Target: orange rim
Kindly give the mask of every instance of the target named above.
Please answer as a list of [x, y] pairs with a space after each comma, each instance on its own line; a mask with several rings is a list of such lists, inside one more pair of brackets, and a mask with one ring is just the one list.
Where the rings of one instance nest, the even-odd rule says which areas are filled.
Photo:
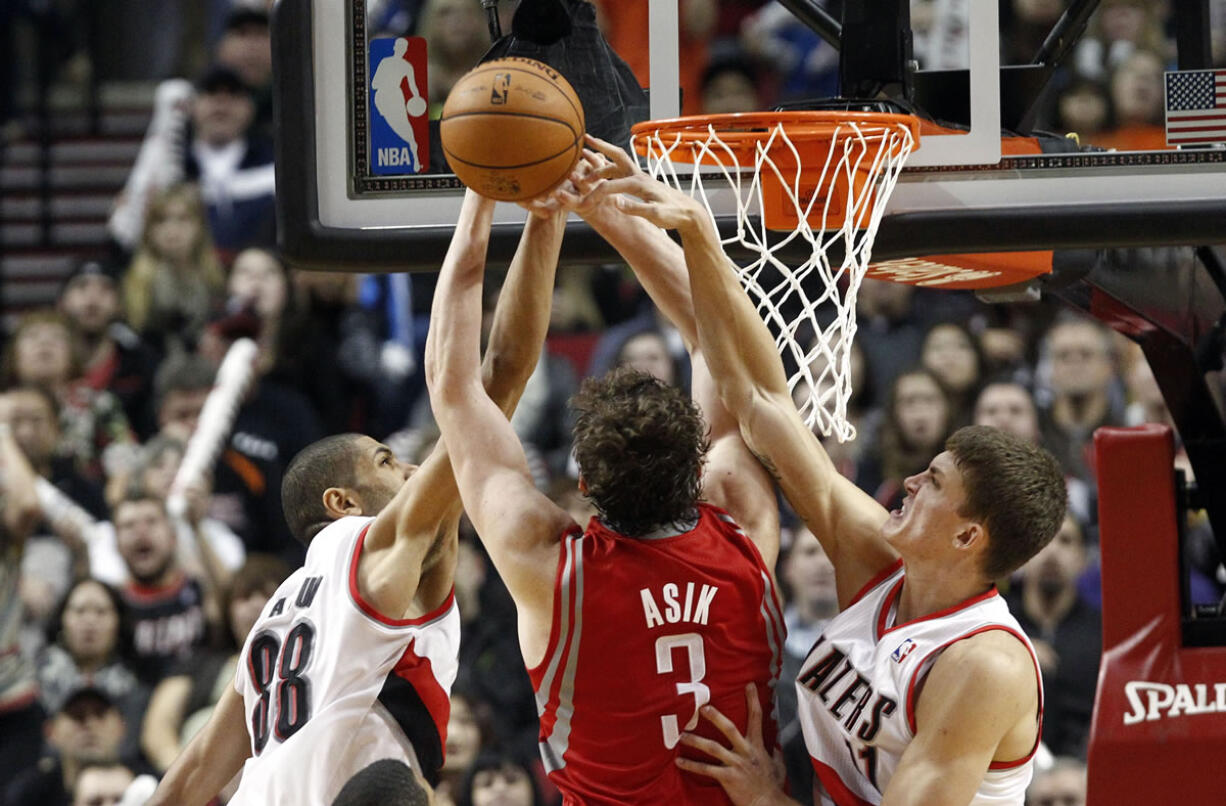
[[[830, 141], [841, 128], [854, 124], [861, 128], [861, 133], [869, 137], [882, 135], [889, 130], [908, 129], [917, 144], [920, 138], [920, 118], [905, 114], [819, 110], [817, 111], [756, 112], [690, 116], [642, 122], [632, 127], [636, 153], [647, 156], [647, 147], [642, 137], [653, 136], [665, 140], [665, 144], [698, 145], [707, 141], [713, 130], [725, 146], [738, 154], [753, 153], [755, 146], [770, 139], [780, 126], [792, 143], [823, 142]], [[678, 155], [678, 161], [684, 161], [684, 155]]]

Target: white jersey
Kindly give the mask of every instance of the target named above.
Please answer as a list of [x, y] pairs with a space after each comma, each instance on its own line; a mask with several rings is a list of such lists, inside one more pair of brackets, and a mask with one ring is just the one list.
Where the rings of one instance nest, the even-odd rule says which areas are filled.
[[243, 646], [234, 686], [243, 698], [252, 751], [231, 806], [266, 806], [284, 804], [329, 806], [346, 781], [370, 762], [397, 757], [433, 780], [442, 763], [451, 687], [458, 670], [460, 619], [453, 592], [437, 610], [415, 620], [389, 620], [363, 599], [357, 587], [357, 562], [372, 518], [346, 517], [326, 527], [312, 540], [303, 566], [284, 581], [265, 607]]
[[[983, 631], [1004, 630], [1018, 637], [1035, 660], [1034, 649], [995, 588], [949, 609], [899, 625], [894, 621], [905, 574], [900, 560], [873, 581], [829, 623], [803, 663], [797, 679], [798, 712], [815, 775], [815, 801], [826, 806], [861, 806], [879, 804], [905, 750], [915, 735], [915, 701], [920, 684], [945, 647]], [[1006, 763], [992, 762], [971, 802], [971, 806], [1022, 806], [1038, 739], [1027, 757]], [[1038, 726], [1042, 717], [1042, 684], [1036, 659], [1035, 670], [1039, 694]]]

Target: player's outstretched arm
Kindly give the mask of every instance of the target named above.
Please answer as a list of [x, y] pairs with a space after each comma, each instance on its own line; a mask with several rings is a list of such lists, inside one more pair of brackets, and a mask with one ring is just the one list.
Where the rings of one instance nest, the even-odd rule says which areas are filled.
[[[551, 293], [564, 227], [563, 214], [530, 215], [498, 301], [482, 368], [485, 390], [507, 418], [512, 414], [537, 363], [548, 326]], [[417, 567], [413, 557], [436, 543], [434, 537], [454, 543], [461, 509], [460, 497], [445, 441], [440, 439], [428, 458], [372, 526], [367, 545], [373, 548], [398, 542], [398, 550], [386, 559], [386, 573], [372, 575], [370, 592], [378, 605], [401, 611], [411, 605], [414, 588], [404, 583], [404, 569]], [[464, 241], [463, 252], [484, 263], [493, 203], [474, 197], [457, 227], [455, 238]], [[435, 567], [443, 573], [427, 573], [420, 584], [438, 586], [439, 591], [422, 590], [422, 599], [434, 602], [445, 598], [451, 587], [455, 562], [453, 546], [446, 545]]]
[[972, 800], [996, 754], [1003, 751], [1003, 761], [1028, 756], [1037, 740], [1038, 683], [1032, 658], [1018, 639], [1001, 630], [982, 633], [954, 644], [942, 653], [926, 678], [916, 705], [916, 735], [905, 751], [882, 797], [882, 806], [965, 806]]
[[[521, 645], [526, 663], [533, 665], [544, 653], [552, 611], [552, 594], [561, 532], [573, 522], [567, 514], [534, 488], [523, 450], [505, 415], [483, 389], [479, 364], [479, 347], [484, 256], [453, 240], [442, 268], [433, 303], [425, 361], [426, 377], [432, 408], [448, 448], [464, 507], [515, 601], [519, 612]], [[469, 210], [486, 203], [470, 191], [466, 197], [461, 221]], [[532, 305], [547, 304], [552, 290], [541, 288]], [[538, 339], [530, 348], [538, 352], [542, 342]]]
[[737, 281], [707, 211], [699, 202], [642, 174], [616, 147], [589, 137], [589, 145], [611, 161], [599, 172], [605, 183], [591, 192], [597, 199], [610, 195], [619, 210], [679, 232], [689, 276], [699, 340], [723, 402], [737, 419], [746, 443], [777, 481], [795, 509], [818, 538], [836, 566], [840, 603], [846, 605], [861, 586], [897, 557], [878, 532], [888, 513], [838, 472], [820, 444], [804, 424], [791, 400], [781, 360], [768, 330]]
[[711, 447], [704, 473], [703, 498], [727, 510], [759, 549], [767, 569], [773, 569], [779, 552], [778, 510], [771, 478], [743, 442], [737, 421], [724, 407], [700, 349], [683, 249], [659, 227], [639, 217], [622, 213], [608, 198], [600, 202], [592, 193], [601, 168], [611, 159], [622, 163], [621, 171], [633, 171], [631, 158], [618, 148], [610, 157], [588, 150], [571, 183], [557, 190], [553, 197], [563, 209], [575, 211], [618, 251], [657, 307], [679, 330], [690, 354], [692, 367], [692, 397], [701, 407], [709, 427]]
[[211, 801], [240, 770], [251, 752], [242, 698], [233, 687], [227, 687], [206, 724], [192, 740], [171, 766], [146, 806], [203, 806]]

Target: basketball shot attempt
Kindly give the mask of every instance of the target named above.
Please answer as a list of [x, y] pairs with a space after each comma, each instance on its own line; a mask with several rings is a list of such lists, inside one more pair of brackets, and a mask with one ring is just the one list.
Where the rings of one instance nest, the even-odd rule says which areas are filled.
[[[736, 418], [745, 441], [763, 463], [834, 563], [840, 610], [808, 655], [795, 682], [806, 744], [816, 773], [816, 799], [827, 806], [967, 804], [1022, 804], [1040, 737], [1043, 690], [1034, 651], [993, 584], [1035, 555], [1056, 533], [1065, 514], [1066, 496], [1061, 470], [1051, 455], [992, 428], [970, 427], [956, 431], [925, 471], [905, 480], [906, 497], [900, 509], [888, 512], [839, 473], [794, 406], [774, 340], [740, 285], [704, 204], [645, 175], [621, 149], [588, 139], [609, 162], [579, 182], [589, 204], [605, 203], [680, 235], [688, 268], [699, 340], [723, 402]], [[735, 804], [791, 803], [773, 779], [769, 751], [756, 724], [743, 731], [715, 707], [705, 706], [700, 715], [723, 734], [721, 741], [687, 731], [680, 742], [715, 759], [677, 758], [680, 768], [718, 780]]]
[[[386, 446], [364, 435], [342, 433], [309, 445], [289, 464], [283, 484], [283, 506], [292, 532], [309, 547], [304, 565], [283, 583], [265, 606], [243, 647], [233, 687], [226, 690], [206, 725], [173, 764], [150, 803], [180, 806], [207, 804], [241, 769], [242, 777], [231, 804], [329, 806], [350, 777], [382, 758], [399, 760], [433, 782], [443, 761], [450, 689], [457, 673], [460, 622], [454, 592], [460, 502], [447, 449], [441, 440], [420, 468], [400, 463]], [[524, 231], [496, 309], [482, 374], [485, 394], [504, 420], [514, 409], [540, 356], [563, 228], [561, 215], [532, 216]], [[489, 212], [471, 196], [460, 213], [451, 244], [456, 255], [484, 256], [490, 229]]]
[[[419, 172], [422, 168], [415, 134], [411, 119], [422, 116], [427, 111], [427, 103], [417, 87], [413, 65], [406, 58], [409, 43], [404, 37], [395, 39], [392, 54], [381, 60], [371, 80], [371, 86], [374, 91], [374, 102], [376, 109], [396, 135], [406, 143], [412, 159], [412, 171]], [[410, 95], [405, 97], [405, 87]]]
[[[436, 290], [426, 361], [431, 403], [452, 456], [466, 510], [517, 605], [520, 647], [537, 696], [540, 750], [548, 776], [563, 793], [565, 803], [598, 806], [668, 803], [707, 806], [731, 803], [716, 782], [676, 767], [678, 755], [697, 755], [679, 742], [684, 730], [719, 736], [699, 719], [699, 708], [713, 702], [739, 726], [761, 725], [778, 672], [784, 629], [772, 571], [778, 551], [778, 511], [771, 480], [742, 442], [736, 424], [720, 406], [700, 354], [694, 353], [694, 399], [649, 375], [624, 366], [585, 382], [571, 403], [577, 414], [575, 453], [580, 469], [580, 486], [600, 513], [584, 529], [535, 488], [516, 434], [481, 387], [477, 368], [482, 288], [482, 256], [449, 253]], [[688, 345], [695, 345], [696, 334], [681, 250], [661, 230], [609, 207], [578, 210], [626, 257], [661, 310], [676, 323]], [[769, 718], [762, 744], [774, 746], [773, 718]], [[746, 703], [745, 685], [754, 684], [758, 696]]]

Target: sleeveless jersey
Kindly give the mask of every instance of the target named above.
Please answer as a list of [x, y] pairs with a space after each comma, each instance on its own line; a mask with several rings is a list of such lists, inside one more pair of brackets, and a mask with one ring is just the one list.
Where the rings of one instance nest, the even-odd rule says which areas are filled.
[[238, 806], [264, 806], [275, 803], [328, 806], [351, 775], [378, 759], [398, 758], [435, 781], [443, 759], [450, 689], [458, 670], [460, 619], [453, 592], [438, 609], [418, 619], [398, 620], [381, 615], [359, 594], [356, 565], [372, 518], [347, 516], [326, 527], [312, 540], [304, 565], [287, 579], [267, 603], [243, 646], [234, 684], [243, 699], [252, 752], [243, 769], [240, 786], [231, 804]]
[[542, 664], [528, 671], [536, 693], [540, 723], [540, 748], [548, 775], [564, 794], [564, 804], [729, 804], [720, 786], [711, 779], [682, 772], [673, 762], [678, 753], [710, 760], [678, 741], [679, 732], [691, 730], [722, 741], [714, 727], [696, 713], [703, 704], [712, 703], [744, 730], [747, 723], [745, 684], [755, 682], [764, 715], [764, 736], [769, 748], [775, 745], [775, 721], [771, 706], [785, 636], [780, 604], [769, 575], [756, 548], [725, 512], [700, 504], [697, 521], [634, 539], [617, 534], [593, 518], [585, 534], [575, 527], [562, 538], [549, 643]]
[[180, 665], [191, 660], [193, 653], [205, 646], [208, 639], [208, 630], [204, 607], [204, 589], [199, 581], [180, 572], [170, 584], [158, 587], [145, 586], [130, 580], [121, 590], [132, 628], [137, 670], [145, 681], [155, 683], [176, 672]]
[[[878, 804], [916, 730], [915, 711], [918, 688], [941, 652], [951, 644], [987, 630], [1005, 630], [1023, 642], [1034, 661], [1040, 708], [1035, 718], [1040, 729], [1042, 716], [1042, 682], [1032, 646], [995, 588], [945, 610], [902, 624], [895, 624], [896, 608], [905, 577], [901, 559], [864, 587], [850, 605], [829, 623], [803, 663], [796, 682], [799, 716], [815, 773], [815, 802], [828, 806], [862, 806]], [[992, 762], [970, 806], [1022, 806], [1031, 776], [1035, 746], [1026, 757], [1013, 762]]]

